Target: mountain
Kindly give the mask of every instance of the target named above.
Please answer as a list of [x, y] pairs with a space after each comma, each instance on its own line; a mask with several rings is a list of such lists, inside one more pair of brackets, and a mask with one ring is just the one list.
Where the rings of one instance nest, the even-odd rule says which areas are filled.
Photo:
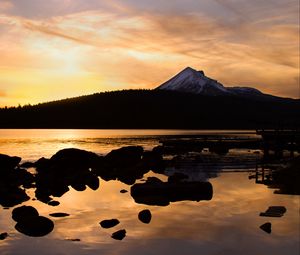
[[246, 87], [225, 87], [220, 83], [216, 80], [210, 78], [206, 76], [203, 71], [198, 71], [190, 67], [187, 67], [179, 73], [155, 89], [162, 90], [175, 91], [195, 94], [209, 96], [231, 96], [250, 97], [258, 99], [281, 99], [271, 95], [265, 94], [258, 90], [254, 88]]

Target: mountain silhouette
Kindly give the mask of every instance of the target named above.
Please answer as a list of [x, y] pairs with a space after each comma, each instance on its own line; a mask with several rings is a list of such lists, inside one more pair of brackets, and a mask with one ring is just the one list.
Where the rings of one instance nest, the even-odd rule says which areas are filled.
[[268, 128], [294, 128], [300, 125], [300, 100], [282, 98], [264, 94], [257, 90], [252, 88], [235, 87], [231, 88], [226, 87], [214, 80], [205, 76], [204, 71], [197, 71], [191, 68], [187, 68], [174, 77], [154, 90], [129, 90], [106, 92], [34, 105], [5, 108], [0, 108], [0, 128], [107, 128], [164, 129], [245, 129]]
[[204, 71], [198, 71], [190, 67], [187, 67], [169, 80], [164, 83], [155, 89], [161, 90], [174, 91], [210, 96], [233, 96], [248, 97], [257, 99], [262, 100], [280, 100], [281, 98], [266, 94], [263, 93], [257, 89], [249, 87], [226, 87], [216, 80], [210, 78], [205, 75]]

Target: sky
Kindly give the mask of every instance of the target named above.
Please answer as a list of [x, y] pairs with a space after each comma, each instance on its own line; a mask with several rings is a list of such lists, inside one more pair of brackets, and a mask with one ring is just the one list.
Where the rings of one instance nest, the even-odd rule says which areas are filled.
[[203, 70], [206, 75], [217, 80], [226, 86], [250, 86], [278, 96], [299, 98], [299, 0], [129, 0], [109, 0], [0, 0], [0, 106], [32, 104], [105, 91], [142, 88], [149, 89], [155, 88], [188, 66], [198, 70]]

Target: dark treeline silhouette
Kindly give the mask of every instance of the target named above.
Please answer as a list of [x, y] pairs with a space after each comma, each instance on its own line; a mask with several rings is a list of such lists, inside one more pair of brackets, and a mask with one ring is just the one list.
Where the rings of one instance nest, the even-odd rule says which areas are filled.
[[300, 101], [291, 99], [276, 99], [266, 101], [248, 98], [227, 96], [204, 96], [177, 92], [156, 90], [126, 90], [122, 91], [107, 92], [35, 105], [30, 105], [0, 109], [0, 128], [139, 128], [194, 129], [244, 129], [267, 128], [294, 128], [299, 126], [300, 114]]

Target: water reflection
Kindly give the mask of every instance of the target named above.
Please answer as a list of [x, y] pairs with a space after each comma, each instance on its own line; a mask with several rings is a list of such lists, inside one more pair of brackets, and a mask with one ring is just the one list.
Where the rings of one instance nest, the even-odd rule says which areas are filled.
[[[300, 201], [295, 197], [287, 197], [276, 196], [262, 185], [256, 185], [247, 179], [247, 173], [233, 173], [223, 172], [221, 165], [212, 168], [200, 177], [193, 174], [203, 171], [200, 166], [206, 158], [192, 155], [165, 162], [157, 153], [147, 153], [144, 159], [144, 153], [138, 146], [112, 152], [105, 157], [77, 150], [66, 150], [58, 153], [49, 159], [42, 160], [34, 165], [36, 169], [35, 179], [27, 184], [22, 182], [12, 187], [23, 190], [28, 198], [37, 198], [38, 200], [19, 201], [7, 206], [17, 208], [19, 203], [36, 208], [41, 216], [51, 219], [56, 225], [51, 233], [42, 238], [30, 238], [16, 232], [11, 216], [13, 208], [6, 210], [1, 209], [0, 230], [6, 231], [10, 235], [0, 243], [1, 254], [73, 254], [199, 254], [199, 249], [207, 254], [258, 254], [266, 250], [272, 254], [299, 254], [298, 242], [299, 234], [296, 227], [299, 223], [298, 210]], [[272, 220], [272, 235], [268, 236], [258, 228], [265, 222], [258, 214], [266, 209], [270, 204], [281, 205], [287, 208], [287, 213], [281, 218]], [[110, 229], [102, 229], [99, 224], [102, 220], [116, 218], [121, 222]], [[139, 219], [139, 212], [149, 209], [152, 216], [150, 224], [144, 224]], [[126, 229], [126, 236], [122, 242], [111, 239], [112, 233]], [[47, 203], [54, 200], [61, 203], [54, 207]], [[67, 213], [68, 217], [52, 217], [61, 213]], [[193, 172], [195, 162], [199, 167]], [[120, 190], [131, 190], [121, 194]], [[16, 172], [21, 169], [15, 165]], [[35, 187], [29, 186], [35, 183]]]

